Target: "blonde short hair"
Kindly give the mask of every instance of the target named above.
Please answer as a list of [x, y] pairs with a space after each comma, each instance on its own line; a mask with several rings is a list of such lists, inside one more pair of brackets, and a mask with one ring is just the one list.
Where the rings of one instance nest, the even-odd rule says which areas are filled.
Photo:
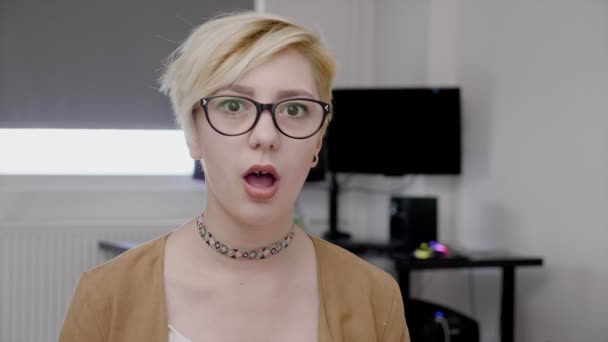
[[165, 65], [166, 69], [160, 79], [160, 90], [169, 96], [177, 122], [184, 131], [187, 139], [192, 139], [196, 134], [192, 112], [193, 106], [203, 97], [211, 95], [218, 90], [235, 82], [248, 71], [266, 61], [278, 53], [288, 48], [294, 48], [305, 56], [312, 63], [320, 99], [331, 104], [333, 83], [336, 71], [336, 64], [332, 55], [322, 44], [318, 35], [313, 32], [276, 15], [254, 12], [243, 12], [220, 16], [210, 20], [195, 28], [184, 42], [169, 56]]

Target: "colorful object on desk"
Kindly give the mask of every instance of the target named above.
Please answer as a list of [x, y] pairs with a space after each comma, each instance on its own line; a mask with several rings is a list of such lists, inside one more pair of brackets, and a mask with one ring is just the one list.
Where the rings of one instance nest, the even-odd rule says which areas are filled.
[[429, 259], [433, 257], [434, 253], [427, 243], [422, 243], [419, 248], [415, 249], [413, 254], [416, 259]]
[[435, 241], [431, 241], [430, 244], [430, 248], [435, 252], [439, 253], [443, 255], [448, 256], [450, 255], [450, 250], [448, 246]]
[[435, 241], [432, 241], [428, 243], [422, 243], [418, 248], [414, 250], [413, 255], [416, 259], [430, 259], [436, 257], [445, 257], [450, 256], [450, 250], [448, 246]]

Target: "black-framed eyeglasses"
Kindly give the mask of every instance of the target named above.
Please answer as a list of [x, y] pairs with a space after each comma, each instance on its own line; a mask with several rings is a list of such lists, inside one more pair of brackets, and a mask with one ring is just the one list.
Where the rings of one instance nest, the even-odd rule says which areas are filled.
[[285, 136], [296, 139], [306, 139], [317, 133], [321, 128], [327, 116], [331, 111], [331, 106], [324, 102], [306, 98], [294, 98], [274, 103], [261, 103], [245, 97], [237, 96], [220, 95], [202, 98], [200, 103], [204, 110], [208, 122], [215, 131], [226, 136], [236, 136], [244, 134], [252, 130], [265, 110], [269, 110], [276, 128]]

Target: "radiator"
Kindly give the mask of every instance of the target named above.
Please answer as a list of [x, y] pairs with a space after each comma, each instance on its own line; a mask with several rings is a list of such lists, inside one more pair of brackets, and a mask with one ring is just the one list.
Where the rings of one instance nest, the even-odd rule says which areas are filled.
[[64, 317], [73, 291], [82, 272], [108, 260], [115, 255], [100, 250], [97, 243], [101, 240], [144, 242], [160, 235], [178, 226], [181, 222], [160, 222], [156, 221], [152, 224], [137, 223], [73, 224], [58, 226], [39, 226], [35, 229], [31, 226], [0, 227], [0, 342], [44, 342], [57, 341], [59, 330]]

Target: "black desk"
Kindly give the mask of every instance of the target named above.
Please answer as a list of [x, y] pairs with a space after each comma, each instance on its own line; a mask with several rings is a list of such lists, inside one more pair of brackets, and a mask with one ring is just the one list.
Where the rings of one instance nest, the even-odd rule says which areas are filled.
[[405, 306], [410, 297], [410, 271], [415, 270], [442, 269], [471, 268], [487, 268], [489, 267], [502, 269], [502, 285], [500, 315], [500, 330], [501, 342], [513, 342], [514, 338], [515, 287], [515, 268], [522, 266], [539, 266], [543, 264], [542, 258], [536, 258], [504, 255], [488, 256], [470, 256], [466, 258], [417, 260], [401, 255], [393, 255], [398, 274], [398, 279], [404, 300]]
[[[369, 254], [378, 254], [388, 257], [395, 262], [398, 279], [405, 306], [410, 298], [410, 273], [414, 270], [473, 268], [502, 268], [502, 284], [500, 318], [500, 330], [501, 342], [513, 342], [514, 338], [515, 287], [515, 268], [523, 266], [540, 266], [544, 263], [542, 258], [510, 255], [490, 255], [486, 253], [477, 255], [472, 254], [465, 257], [418, 260], [399, 252], [401, 244], [345, 241], [335, 241], [333, 242], [356, 254], [362, 255]], [[101, 241], [98, 246], [103, 250], [119, 254], [136, 246], [136, 243], [124, 242]]]
[[122, 253], [130, 249], [134, 248], [139, 245], [136, 243], [120, 241], [100, 241], [98, 245], [101, 250], [104, 250], [109, 252], [114, 253], [117, 255]]
[[345, 240], [332, 242], [358, 255], [373, 253], [387, 256], [395, 262], [398, 280], [405, 306], [410, 298], [410, 274], [412, 270], [448, 269], [467, 268], [502, 268], [502, 285], [500, 315], [500, 330], [501, 342], [513, 342], [514, 338], [515, 287], [515, 268], [523, 266], [541, 266], [543, 262], [542, 258], [493, 253], [471, 254], [450, 258], [438, 258], [423, 260], [414, 259], [410, 255], [399, 252], [403, 245], [396, 243], [377, 243]]

